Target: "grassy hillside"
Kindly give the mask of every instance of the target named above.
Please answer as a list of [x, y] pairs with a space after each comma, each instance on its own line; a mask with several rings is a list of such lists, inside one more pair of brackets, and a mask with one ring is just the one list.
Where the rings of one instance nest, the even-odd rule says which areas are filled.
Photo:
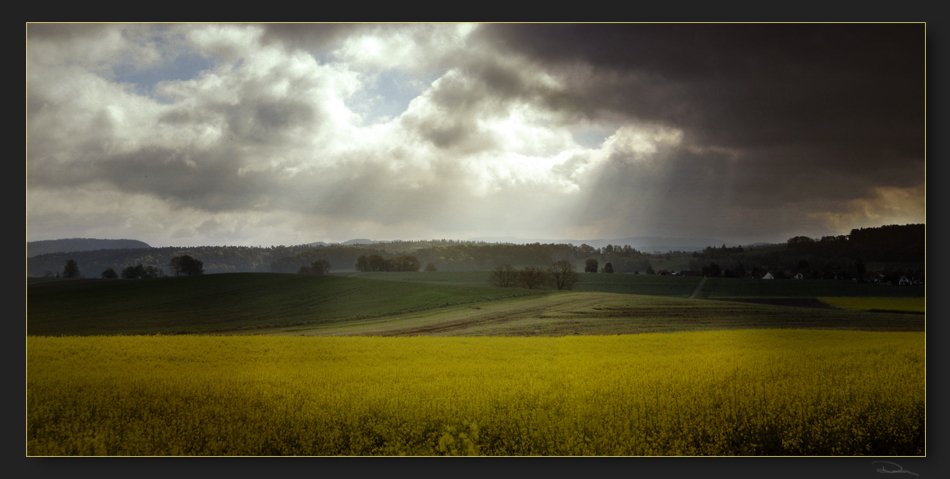
[[28, 288], [28, 335], [162, 334], [228, 332], [294, 325], [298, 326], [411, 312], [459, 304], [468, 304], [511, 297], [544, 295], [538, 291], [454, 285], [438, 285], [328, 276], [288, 275], [260, 273], [238, 273], [148, 280], [102, 281], [63, 285], [36, 285]]

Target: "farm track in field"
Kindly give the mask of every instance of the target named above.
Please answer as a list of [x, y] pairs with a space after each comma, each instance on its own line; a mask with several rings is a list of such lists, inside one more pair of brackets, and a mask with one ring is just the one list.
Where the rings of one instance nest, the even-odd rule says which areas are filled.
[[703, 277], [700, 281], [699, 283], [689, 296], [690, 299], [695, 299], [700, 292], [707, 278]]
[[[579, 299], [576, 295], [564, 296], [532, 301], [522, 301], [506, 307], [504, 311], [498, 311], [492, 310], [474, 314], [464, 319], [448, 321], [433, 325], [390, 330], [386, 332], [368, 335], [391, 336], [402, 336], [423, 335], [456, 331], [491, 325], [499, 325], [515, 322], [526, 319], [547, 319], [556, 318], [559, 309], [563, 312], [587, 308], [602, 303], [602, 299], [598, 297]], [[471, 307], [470, 310], [482, 310], [482, 307]]]
[[[605, 293], [578, 293], [574, 292], [535, 298], [514, 299], [495, 303], [485, 303], [329, 325], [297, 327], [267, 331], [262, 334], [328, 335], [339, 336], [533, 336], [604, 335], [706, 330], [779, 328], [784, 329], [827, 329], [885, 331], [924, 331], [924, 319], [919, 315], [893, 314], [847, 311], [830, 308], [789, 307], [785, 305], [719, 301], [699, 301], [680, 298], [663, 298]], [[803, 298], [790, 298], [799, 302]]]

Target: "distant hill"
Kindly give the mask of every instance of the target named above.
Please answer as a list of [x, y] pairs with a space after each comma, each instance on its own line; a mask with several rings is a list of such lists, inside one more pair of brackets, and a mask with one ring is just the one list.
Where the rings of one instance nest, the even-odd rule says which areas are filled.
[[150, 248], [150, 245], [141, 241], [124, 239], [115, 240], [109, 239], [75, 238], [70, 239], [66, 239], [35, 241], [27, 243], [28, 257], [32, 257], [43, 254], [54, 253], [64, 253], [80, 251], [93, 251], [107, 249], [133, 249]]

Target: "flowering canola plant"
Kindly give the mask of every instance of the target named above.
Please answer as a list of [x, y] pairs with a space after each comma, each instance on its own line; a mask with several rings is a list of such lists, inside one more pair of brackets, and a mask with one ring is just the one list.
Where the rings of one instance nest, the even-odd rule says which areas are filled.
[[323, 337], [170, 336], [28, 337], [27, 452], [30, 456], [89, 455], [802, 455], [925, 455], [925, 333], [782, 330], [727, 331], [549, 338]]

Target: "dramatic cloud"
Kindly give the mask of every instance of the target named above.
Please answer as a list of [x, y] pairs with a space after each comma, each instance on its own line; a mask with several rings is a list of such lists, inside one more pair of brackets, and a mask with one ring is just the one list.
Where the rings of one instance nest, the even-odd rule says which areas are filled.
[[925, 221], [924, 152], [924, 28], [922, 24], [381, 24], [80, 24], [29, 24], [28, 29], [28, 233], [30, 241], [68, 237], [135, 238], [154, 245], [289, 244], [354, 238], [409, 239], [509, 236], [528, 238], [611, 238], [631, 236], [715, 237], [729, 242], [780, 241], [796, 235], [846, 234], [851, 228]]

